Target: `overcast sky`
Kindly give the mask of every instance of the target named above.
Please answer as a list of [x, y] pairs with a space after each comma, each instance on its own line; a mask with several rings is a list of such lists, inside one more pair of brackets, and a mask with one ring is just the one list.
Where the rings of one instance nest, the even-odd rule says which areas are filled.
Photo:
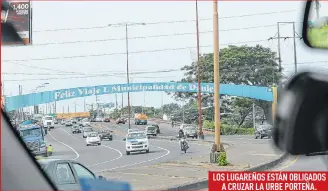
[[[130, 58], [130, 72], [148, 71], [148, 74], [131, 75], [131, 82], [167, 82], [171, 80], [180, 80], [183, 76], [183, 72], [177, 71], [164, 73], [163, 70], [178, 69], [190, 63], [196, 56], [196, 30], [195, 21], [195, 2], [81, 2], [33, 2], [33, 45], [22, 47], [2, 47], [2, 60], [26, 60], [14, 63], [2, 62], [2, 72], [10, 74], [1, 75], [4, 81], [6, 95], [18, 95], [18, 85], [22, 85], [24, 95], [42, 83], [50, 83], [40, 91], [95, 85], [125, 83], [126, 59], [125, 54], [113, 54], [125, 52], [125, 27], [110, 26], [108, 25], [122, 22], [153, 23], [139, 26], [129, 26], [129, 38], [138, 37], [157, 36], [161, 37], [130, 39], [129, 44]], [[219, 35], [221, 49], [229, 44], [242, 45], [252, 45], [261, 44], [277, 52], [277, 40], [270, 41], [266, 40], [277, 35], [277, 22], [296, 22], [297, 32], [301, 36], [301, 26], [304, 2], [219, 2], [219, 26], [221, 31]], [[212, 2], [199, 2], [200, 32], [201, 53], [207, 53], [212, 52]], [[297, 57], [299, 70], [306, 68], [327, 70], [327, 62], [318, 62], [328, 60], [323, 52], [310, 50], [301, 41], [297, 39]], [[294, 72], [293, 44], [292, 38], [281, 42], [281, 54], [286, 75]], [[57, 112], [61, 112], [70, 105], [70, 111], [74, 111], [74, 102], [77, 102], [77, 111], [83, 111], [83, 98], [74, 100], [61, 101], [57, 103]], [[161, 93], [145, 92], [145, 105], [158, 107], [162, 104]], [[132, 105], [144, 105], [143, 93], [132, 93]], [[292, 25], [281, 25], [281, 36], [293, 36]], [[115, 95], [100, 96], [100, 102], [115, 102]], [[163, 103], [169, 103], [174, 100], [164, 94]], [[86, 98], [87, 103], [95, 102], [95, 96]], [[94, 77], [98, 74], [109, 74], [104, 77]], [[173, 35], [181, 33], [191, 33], [188, 35]], [[188, 20], [185, 22], [170, 22], [182, 20]], [[73, 56], [82, 56], [84, 57], [66, 58]], [[65, 42], [79, 41], [75, 43], [65, 43]], [[124, 105], [128, 102], [125, 96]], [[121, 95], [118, 100], [121, 104]], [[59, 59], [46, 59], [55, 57]], [[323, 4], [322, 8], [328, 6]], [[254, 16], [244, 16], [250, 14]], [[160, 24], [156, 23], [167, 22]]]

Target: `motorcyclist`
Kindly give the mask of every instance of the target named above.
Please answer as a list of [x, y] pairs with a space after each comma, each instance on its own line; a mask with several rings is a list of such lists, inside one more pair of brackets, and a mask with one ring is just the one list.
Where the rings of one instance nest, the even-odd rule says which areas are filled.
[[53, 148], [51, 144], [47, 147], [47, 150], [48, 156], [51, 156], [53, 151]]
[[184, 144], [186, 144], [187, 144], [187, 145], [186, 146], [188, 147], [187, 141], [186, 143], [186, 139], [182, 128], [180, 126], [179, 133], [179, 142], [181, 150], [181, 151], [185, 150], [182, 148], [184, 148]]

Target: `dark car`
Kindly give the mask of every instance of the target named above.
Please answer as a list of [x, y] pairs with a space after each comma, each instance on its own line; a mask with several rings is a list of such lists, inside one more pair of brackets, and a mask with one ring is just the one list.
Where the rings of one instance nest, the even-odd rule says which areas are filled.
[[122, 117], [121, 117], [116, 120], [116, 124], [121, 124], [119, 123], [125, 124], [126, 123], [126, 119]]
[[105, 179], [104, 177], [100, 176], [97, 177], [93, 172], [80, 163], [74, 160], [49, 159], [39, 159], [38, 161], [41, 167], [44, 171], [58, 188], [58, 190], [81, 190], [81, 186], [79, 180], [80, 178], [97, 179]]
[[113, 131], [112, 131], [108, 129], [102, 129], [104, 130], [100, 130], [99, 133], [101, 140], [108, 140], [112, 141], [113, 139]]
[[78, 125], [74, 124], [71, 129], [73, 134], [78, 133], [82, 133], [82, 128]]
[[262, 139], [265, 137], [272, 138], [272, 136], [273, 126], [269, 124], [265, 125], [261, 125], [257, 128], [255, 130], [255, 139], [259, 138]]
[[160, 130], [159, 125], [155, 124], [151, 124], [152, 127], [153, 125], [156, 129], [157, 134], [161, 133], [160, 132]]
[[110, 118], [106, 118], [105, 117], [104, 122], [110, 122]]

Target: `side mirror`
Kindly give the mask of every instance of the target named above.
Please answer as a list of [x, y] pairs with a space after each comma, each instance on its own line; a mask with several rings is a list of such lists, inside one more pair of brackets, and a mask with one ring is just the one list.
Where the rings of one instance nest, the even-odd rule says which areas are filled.
[[313, 48], [328, 49], [327, 39], [328, 35], [327, 36], [328, 30], [328, 16], [325, 15], [326, 9], [325, 9], [328, 5], [328, 1], [318, 0], [308, 0], [310, 1], [306, 1], [306, 5], [305, 7], [303, 23], [302, 36], [304, 41], [306, 45]]
[[282, 150], [293, 155], [300, 155], [323, 152], [328, 150], [328, 128], [327, 130], [328, 124], [328, 79], [327, 75], [316, 73], [304, 72], [296, 75], [287, 83], [281, 95], [277, 108], [273, 134], [273, 139], [276, 146]]
[[126, 138], [123, 138], [123, 141], [126, 141]]

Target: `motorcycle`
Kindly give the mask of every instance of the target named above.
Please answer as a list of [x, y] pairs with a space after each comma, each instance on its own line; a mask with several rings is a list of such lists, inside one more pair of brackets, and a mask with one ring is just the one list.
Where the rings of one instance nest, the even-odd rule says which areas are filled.
[[182, 152], [183, 150], [186, 154], [186, 152], [189, 147], [187, 142], [185, 138], [181, 138], [180, 142], [181, 150]]

